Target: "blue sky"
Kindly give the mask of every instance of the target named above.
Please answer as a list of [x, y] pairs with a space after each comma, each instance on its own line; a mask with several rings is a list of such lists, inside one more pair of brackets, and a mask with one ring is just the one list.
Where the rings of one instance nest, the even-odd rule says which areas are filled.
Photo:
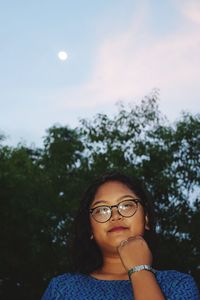
[[[26, 141], [29, 146], [32, 142], [40, 146], [46, 129], [57, 123], [73, 127], [77, 125], [79, 118], [90, 118], [99, 112], [112, 114], [117, 111], [115, 103], [120, 100], [126, 103], [139, 103], [142, 97], [149, 94], [154, 87], [160, 89], [160, 107], [162, 111], [172, 121], [178, 118], [181, 111], [186, 110], [192, 113], [199, 112], [200, 76], [200, 0], [167, 0], [163, 1], [153, 0], [109, 0], [105, 1], [79, 0], [70, 1], [66, 0], [54, 1], [50, 0], [38, 1], [8, 1], [0, 3], [0, 131], [8, 136], [6, 143], [15, 146], [18, 142]], [[58, 60], [57, 54], [61, 50], [65, 50], [70, 57], [65, 61]]]

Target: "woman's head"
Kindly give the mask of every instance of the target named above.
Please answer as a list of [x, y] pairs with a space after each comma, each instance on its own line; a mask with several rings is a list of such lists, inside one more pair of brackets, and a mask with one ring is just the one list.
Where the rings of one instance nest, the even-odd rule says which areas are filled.
[[105, 256], [110, 254], [112, 255], [118, 253], [117, 248], [122, 240], [125, 240], [133, 236], [144, 235], [145, 229], [149, 231], [148, 218], [145, 214], [141, 199], [128, 187], [124, 183], [117, 181], [108, 181], [99, 187], [90, 206], [90, 221], [92, 236], [100, 249], [104, 257]]
[[[133, 177], [130, 177], [118, 172], [109, 172], [96, 179], [87, 189], [81, 201], [79, 210], [75, 222], [75, 234], [72, 254], [74, 258], [73, 260], [74, 270], [84, 273], [89, 273], [101, 267], [103, 262], [103, 258], [102, 253], [105, 251], [112, 251], [117, 245], [122, 237], [127, 238], [130, 236], [139, 235], [143, 235], [150, 245], [154, 232], [154, 220], [152, 204], [150, 197], [139, 180]], [[110, 210], [110, 218], [104, 222], [98, 222], [99, 219], [95, 220], [94, 215], [94, 208], [104, 205], [104, 211]], [[121, 232], [111, 232], [112, 227], [119, 227], [123, 227]], [[108, 206], [119, 205], [118, 207], [113, 207], [111, 211]], [[123, 211], [129, 206], [131, 211], [125, 212]]]

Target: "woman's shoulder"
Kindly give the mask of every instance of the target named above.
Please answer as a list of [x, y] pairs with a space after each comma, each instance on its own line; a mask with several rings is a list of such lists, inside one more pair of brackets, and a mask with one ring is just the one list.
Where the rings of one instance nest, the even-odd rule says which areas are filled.
[[[79, 280], [84, 278], [84, 276], [80, 274], [70, 273], [64, 273], [64, 274], [53, 277], [43, 295], [42, 300], [49, 300], [53, 299], [55, 300], [60, 299], [61, 295], [67, 299], [70, 299], [70, 295], [72, 295], [76, 292], [77, 294], [77, 289], [83, 288], [84, 280]], [[81, 298], [76, 298], [79, 299]]]
[[163, 271], [157, 271], [156, 273], [156, 277], [161, 287], [165, 292], [167, 294], [171, 295], [171, 294], [179, 296], [179, 297], [185, 295], [189, 297], [192, 296], [193, 298], [191, 299], [199, 299], [199, 292], [196, 284], [192, 276], [186, 273], [181, 272], [174, 270], [165, 270]]
[[85, 275], [77, 273], [64, 273], [64, 274], [53, 277], [54, 278], [50, 281], [55, 285], [62, 286], [62, 285], [66, 285], [68, 283], [74, 283], [78, 281], [79, 282], [81, 277], [82, 280], [84, 276], [85, 278]]
[[188, 281], [193, 280], [192, 276], [186, 273], [181, 272], [174, 270], [160, 270], [156, 271], [156, 273], [157, 277], [161, 280], [170, 280], [170, 281], [174, 280], [176, 281], [185, 280], [187, 280], [185, 281], [190, 280]]

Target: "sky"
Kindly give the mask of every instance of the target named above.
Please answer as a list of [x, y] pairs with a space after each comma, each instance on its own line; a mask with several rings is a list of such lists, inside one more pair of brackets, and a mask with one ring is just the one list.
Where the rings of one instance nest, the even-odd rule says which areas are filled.
[[[64, 0], [4, 1], [0, 0], [0, 132], [7, 136], [6, 144], [14, 146], [21, 142], [31, 145], [41, 146], [47, 129], [56, 124], [67, 125], [73, 128], [78, 125], [81, 118], [91, 118], [98, 113], [114, 114], [117, 110], [116, 103], [120, 101], [139, 104], [142, 98], [151, 93], [156, 87], [160, 92], [160, 109], [167, 117], [172, 122], [179, 118], [181, 111], [188, 111], [194, 114], [199, 112], [200, 92], [200, 0], [103, 0], [99, 1], [87, 0]], [[58, 58], [58, 51], [67, 51], [68, 59], [63, 61]]]

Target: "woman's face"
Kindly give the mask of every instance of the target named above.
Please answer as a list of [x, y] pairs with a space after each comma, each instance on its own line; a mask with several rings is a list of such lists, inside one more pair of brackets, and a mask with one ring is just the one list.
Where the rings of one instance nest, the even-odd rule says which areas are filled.
[[[107, 222], [103, 223], [98, 223], [90, 214], [90, 218], [92, 233], [94, 238], [103, 253], [110, 252], [116, 252], [117, 247], [121, 241], [127, 239], [132, 236], [141, 235], [143, 236], [145, 229], [149, 229], [147, 223], [147, 217], [145, 217], [143, 208], [139, 202], [138, 207], [136, 212], [133, 216], [129, 217], [124, 217], [119, 214], [116, 207], [112, 209], [112, 216]], [[115, 205], [124, 200], [128, 198], [137, 199], [139, 197], [124, 184], [120, 182], [116, 181], [110, 181], [100, 186], [97, 192], [91, 205], [91, 209], [92, 208], [102, 205], [106, 205], [110, 206]]]

